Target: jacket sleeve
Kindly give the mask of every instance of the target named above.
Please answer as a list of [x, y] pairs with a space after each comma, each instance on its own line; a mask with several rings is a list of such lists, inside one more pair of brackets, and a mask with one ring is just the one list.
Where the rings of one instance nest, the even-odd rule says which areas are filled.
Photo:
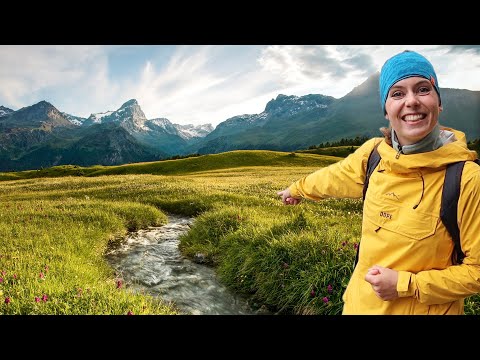
[[[462, 251], [466, 254], [462, 264], [450, 266], [442, 270], [433, 270], [423, 271], [416, 274], [400, 271], [397, 287], [400, 296], [413, 296], [423, 303], [429, 305], [446, 303], [480, 293], [480, 171], [479, 167], [466, 163], [462, 177], [462, 189], [458, 205], [458, 218]], [[467, 165], [472, 165], [467, 172]]]
[[375, 144], [381, 140], [380, 138], [374, 138], [367, 141], [362, 145], [353, 153], [338, 162], [318, 170], [298, 180], [290, 185], [289, 189], [292, 196], [298, 198], [302, 197], [315, 201], [332, 197], [341, 198], [358, 198], [362, 197], [363, 191], [363, 185], [365, 178], [367, 161], [370, 154], [373, 149]]

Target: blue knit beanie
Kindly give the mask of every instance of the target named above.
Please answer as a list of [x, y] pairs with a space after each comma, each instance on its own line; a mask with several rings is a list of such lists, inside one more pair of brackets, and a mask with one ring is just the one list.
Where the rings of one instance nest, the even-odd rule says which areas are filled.
[[382, 67], [379, 80], [379, 86], [382, 109], [384, 114], [386, 114], [385, 105], [389, 90], [397, 82], [406, 78], [419, 76], [430, 80], [436, 91], [439, 97], [441, 105], [440, 91], [438, 86], [438, 82], [436, 74], [432, 65], [425, 57], [413, 51], [406, 50], [387, 60]]

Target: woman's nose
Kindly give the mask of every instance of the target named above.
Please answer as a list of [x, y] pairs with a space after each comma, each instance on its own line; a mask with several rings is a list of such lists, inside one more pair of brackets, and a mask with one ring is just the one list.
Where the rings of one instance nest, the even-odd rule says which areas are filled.
[[415, 106], [419, 104], [418, 98], [417, 98], [416, 94], [412, 92], [408, 92], [405, 97], [405, 104], [408, 106]]

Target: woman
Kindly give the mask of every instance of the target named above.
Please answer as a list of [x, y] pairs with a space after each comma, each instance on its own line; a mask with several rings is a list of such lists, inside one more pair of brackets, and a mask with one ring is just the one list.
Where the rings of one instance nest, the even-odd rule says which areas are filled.
[[458, 209], [458, 220], [462, 250], [466, 256], [460, 265], [452, 265], [453, 242], [439, 217], [445, 170], [447, 164], [463, 160], [474, 160], [478, 155], [467, 148], [465, 134], [457, 130], [440, 127], [438, 121], [442, 108], [441, 97], [436, 74], [432, 65], [424, 56], [412, 51], [404, 51], [387, 60], [381, 70], [379, 83], [382, 109], [391, 126], [381, 129], [386, 137], [370, 139], [344, 160], [321, 169], [295, 182], [286, 189], [277, 193], [286, 205], [297, 205], [303, 198], [318, 200], [333, 197], [360, 198], [362, 194], [368, 157], [377, 143], [381, 161], [370, 178], [363, 211], [362, 235], [357, 264], [343, 296], [343, 314], [464, 314], [464, 298], [480, 292], [480, 176], [480, 167], [472, 161], [466, 161], [463, 171]]

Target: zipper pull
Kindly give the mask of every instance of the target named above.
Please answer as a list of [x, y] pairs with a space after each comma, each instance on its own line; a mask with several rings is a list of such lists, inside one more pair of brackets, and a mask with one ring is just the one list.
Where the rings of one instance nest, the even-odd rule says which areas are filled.
[[402, 147], [400, 146], [398, 147], [399, 149], [395, 157], [397, 160], [399, 158], [401, 153], [402, 153]]

